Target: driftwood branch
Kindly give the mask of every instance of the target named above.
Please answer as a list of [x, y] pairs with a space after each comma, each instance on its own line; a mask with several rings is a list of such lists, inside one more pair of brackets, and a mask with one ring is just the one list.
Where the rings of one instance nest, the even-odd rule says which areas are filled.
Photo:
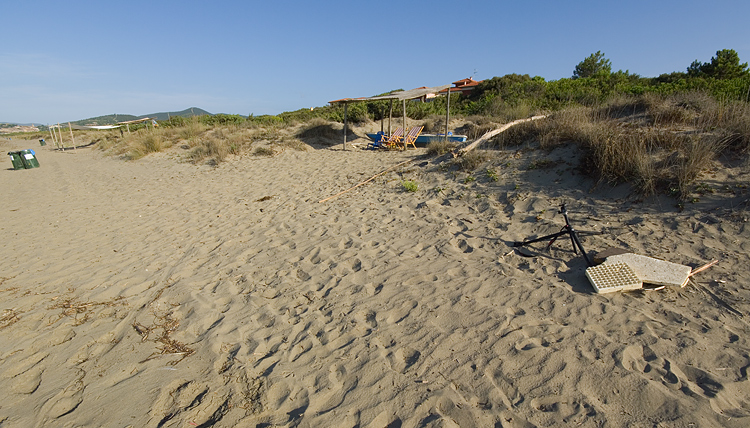
[[691, 272], [688, 276], [691, 277], [696, 274], [705, 270], [715, 265], [720, 261], [717, 260], [713, 260], [713, 261], [697, 268], [693, 269]]
[[361, 182], [354, 186], [341, 192], [327, 198], [318, 201], [318, 203], [322, 203], [337, 197], [365, 184], [386, 173], [391, 170], [408, 163], [413, 161], [413, 159], [408, 160], [398, 164], [390, 167], [362, 182]]
[[545, 115], [541, 115], [535, 116], [525, 119], [521, 119], [514, 121], [505, 124], [499, 128], [484, 134], [480, 138], [468, 145], [453, 152], [453, 157], [462, 156], [471, 150], [488, 141], [495, 136], [511, 127], [520, 123], [541, 119], [548, 117]]

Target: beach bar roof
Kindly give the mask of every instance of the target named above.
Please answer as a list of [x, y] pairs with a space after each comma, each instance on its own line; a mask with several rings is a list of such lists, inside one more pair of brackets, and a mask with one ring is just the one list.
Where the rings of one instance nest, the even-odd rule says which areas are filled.
[[[155, 120], [156, 119], [147, 117], [143, 118], [129, 121], [118, 122], [114, 125], [80, 125], [68, 123], [69, 129], [82, 130], [103, 130], [120, 128], [124, 125], [129, 128], [129, 124], [134, 124], [149, 121]], [[56, 125], [54, 124], [49, 127], [52, 128], [60, 128], [63, 127], [59, 124]]]
[[[390, 133], [390, 118], [392, 115], [393, 100], [400, 100], [403, 104], [403, 127], [406, 128], [406, 111], [405, 104], [406, 100], [421, 98], [431, 94], [437, 94], [447, 89], [450, 96], [450, 91], [451, 85], [443, 85], [434, 87], [424, 87], [403, 91], [396, 91], [389, 93], [391, 94], [370, 97], [352, 98], [346, 98], [328, 102], [331, 104], [344, 104], [344, 134], [343, 147], [346, 151], [347, 116], [347, 107], [349, 103], [374, 101], [383, 100], [390, 100], [389, 127], [389, 135]], [[449, 116], [449, 106], [447, 115]]]

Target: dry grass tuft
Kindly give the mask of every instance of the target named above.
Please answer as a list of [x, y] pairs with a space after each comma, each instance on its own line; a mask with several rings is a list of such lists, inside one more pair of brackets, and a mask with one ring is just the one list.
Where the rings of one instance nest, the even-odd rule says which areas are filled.
[[485, 152], [481, 150], [471, 150], [463, 155], [458, 157], [453, 160], [454, 164], [457, 165], [460, 170], [465, 171], [472, 171], [476, 170], [479, 166], [489, 158], [489, 155]]
[[453, 150], [457, 147], [456, 143], [447, 139], [440, 140], [434, 140], [427, 144], [427, 155], [432, 156], [439, 156], [447, 153]]
[[131, 138], [130, 147], [128, 158], [132, 160], [139, 159], [148, 154], [160, 152], [166, 148], [171, 147], [171, 143], [166, 142], [158, 131], [151, 132], [147, 131], [143, 133], [137, 133], [136, 136]]
[[272, 148], [268, 147], [258, 147], [253, 151], [253, 155], [256, 156], [274, 156], [276, 153]]
[[679, 150], [674, 167], [674, 173], [680, 198], [687, 199], [695, 183], [702, 172], [710, 167], [711, 163], [724, 148], [727, 144], [727, 139], [718, 139], [710, 137], [690, 136], [683, 143], [683, 147]]
[[[294, 136], [302, 142], [309, 144], [315, 144], [328, 146], [340, 144], [343, 138], [343, 124], [327, 121], [321, 118], [315, 118], [302, 127]], [[347, 139], [354, 135], [350, 127], [347, 131]]]

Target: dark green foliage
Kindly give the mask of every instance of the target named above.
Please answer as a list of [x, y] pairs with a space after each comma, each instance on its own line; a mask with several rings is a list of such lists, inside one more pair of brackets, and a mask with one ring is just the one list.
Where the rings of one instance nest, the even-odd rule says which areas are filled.
[[607, 59], [601, 51], [592, 54], [577, 65], [574, 70], [573, 75], [573, 79], [582, 78], [596, 77], [599, 76], [611, 74], [611, 63], [609, 59]]
[[184, 126], [187, 122], [189, 120], [184, 117], [178, 116], [171, 116], [168, 120], [159, 122], [160, 126], [173, 127], [180, 127]]
[[206, 115], [200, 116], [201, 122], [207, 125], [224, 125], [233, 124], [238, 125], [243, 123], [246, 121], [245, 117], [239, 115], [219, 114], [214, 115]]
[[748, 63], [740, 63], [739, 55], [732, 49], [724, 49], [716, 52], [716, 56], [711, 58], [711, 61], [707, 63], [701, 63], [697, 60], [693, 61], [686, 71], [689, 77], [704, 77], [718, 79], [733, 79], [746, 77], [750, 76], [750, 72], [748, 72]]

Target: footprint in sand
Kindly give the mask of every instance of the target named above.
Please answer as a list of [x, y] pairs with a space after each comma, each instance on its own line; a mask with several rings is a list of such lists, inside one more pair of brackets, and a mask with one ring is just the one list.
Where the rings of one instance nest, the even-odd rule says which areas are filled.
[[270, 386], [265, 396], [262, 400], [264, 404], [262, 413], [250, 416], [248, 419], [242, 421], [241, 426], [295, 426], [294, 422], [303, 416], [309, 406], [309, 396], [306, 388], [295, 386], [291, 386], [283, 380]]
[[337, 364], [330, 367], [329, 377], [331, 390], [311, 404], [310, 411], [315, 415], [319, 415], [330, 412], [340, 406], [344, 401], [348, 393], [354, 389], [358, 383], [358, 378], [354, 375], [348, 373], [342, 364]]
[[150, 425], [160, 427], [177, 418], [190, 421], [197, 426], [211, 426], [220, 420], [225, 415], [229, 408], [229, 400], [232, 394], [229, 388], [223, 386], [216, 388], [211, 388], [207, 385], [189, 380], [179, 379], [172, 382], [162, 389], [150, 412]]
[[380, 292], [383, 288], [383, 284], [378, 284], [369, 283], [365, 284], [365, 289], [370, 296], [374, 296], [380, 293]]
[[397, 350], [393, 353], [386, 354], [386, 359], [391, 369], [399, 373], [403, 374], [418, 361], [421, 356], [420, 352], [409, 347], [405, 347]]
[[[719, 392], [723, 391], [723, 385], [707, 372], [697, 368], [687, 365], [673, 367], [673, 371], [677, 377], [681, 379], [687, 389], [696, 394], [702, 395], [708, 398], [715, 398]], [[685, 388], [683, 388], [683, 392], [685, 392]]]
[[460, 427], [468, 427], [477, 426], [477, 421], [466, 406], [460, 406], [455, 404], [454, 401], [449, 398], [444, 396], [439, 399], [436, 405], [437, 413], [443, 418], [454, 423]]
[[620, 360], [620, 364], [623, 368], [637, 373], [649, 380], [661, 383], [669, 388], [677, 390], [682, 387], [681, 381], [673, 371], [671, 363], [667, 360], [658, 358], [648, 346], [632, 345], [624, 349]]
[[489, 379], [506, 408], [512, 408], [514, 407], [523, 401], [523, 396], [507, 377], [502, 372], [499, 367], [493, 368], [488, 367], [485, 372], [486, 377]]
[[596, 416], [596, 412], [590, 404], [586, 403], [581, 403], [568, 397], [554, 396], [546, 396], [532, 399], [530, 403], [533, 408], [541, 412], [555, 415], [547, 419], [551, 421], [561, 421], [566, 424], [573, 423], [576, 425], [580, 425], [587, 420], [591, 420], [591, 417]]
[[418, 304], [417, 300], [409, 300], [403, 304], [400, 308], [395, 309], [391, 311], [387, 319], [388, 322], [394, 324], [398, 323], [405, 319]]
[[34, 353], [29, 356], [16, 363], [5, 369], [2, 375], [5, 378], [13, 378], [22, 374], [28, 371], [36, 366], [42, 362], [49, 354], [45, 353]]
[[37, 390], [41, 382], [44, 368], [40, 366], [35, 366], [13, 378], [11, 387], [14, 392], [20, 394], [32, 394]]
[[[56, 419], [66, 415], [72, 412], [80, 405], [83, 400], [83, 393], [86, 386], [83, 381], [85, 374], [81, 374], [75, 381], [66, 388], [45, 402], [41, 409], [40, 414], [43, 415], [41, 420], [45, 420]], [[45, 424], [41, 422], [40, 426]]]
[[376, 317], [376, 312], [371, 310], [363, 310], [358, 312], [355, 316], [355, 320], [357, 324], [357, 328], [363, 331], [363, 334], [366, 335], [370, 333], [377, 328], [378, 324]]
[[[400, 428], [402, 425], [402, 421], [399, 417], [394, 414], [393, 410], [389, 409], [383, 411], [376, 416], [367, 427], [370, 428]], [[347, 425], [348, 426], [359, 426], [359, 424], [353, 425]]]

